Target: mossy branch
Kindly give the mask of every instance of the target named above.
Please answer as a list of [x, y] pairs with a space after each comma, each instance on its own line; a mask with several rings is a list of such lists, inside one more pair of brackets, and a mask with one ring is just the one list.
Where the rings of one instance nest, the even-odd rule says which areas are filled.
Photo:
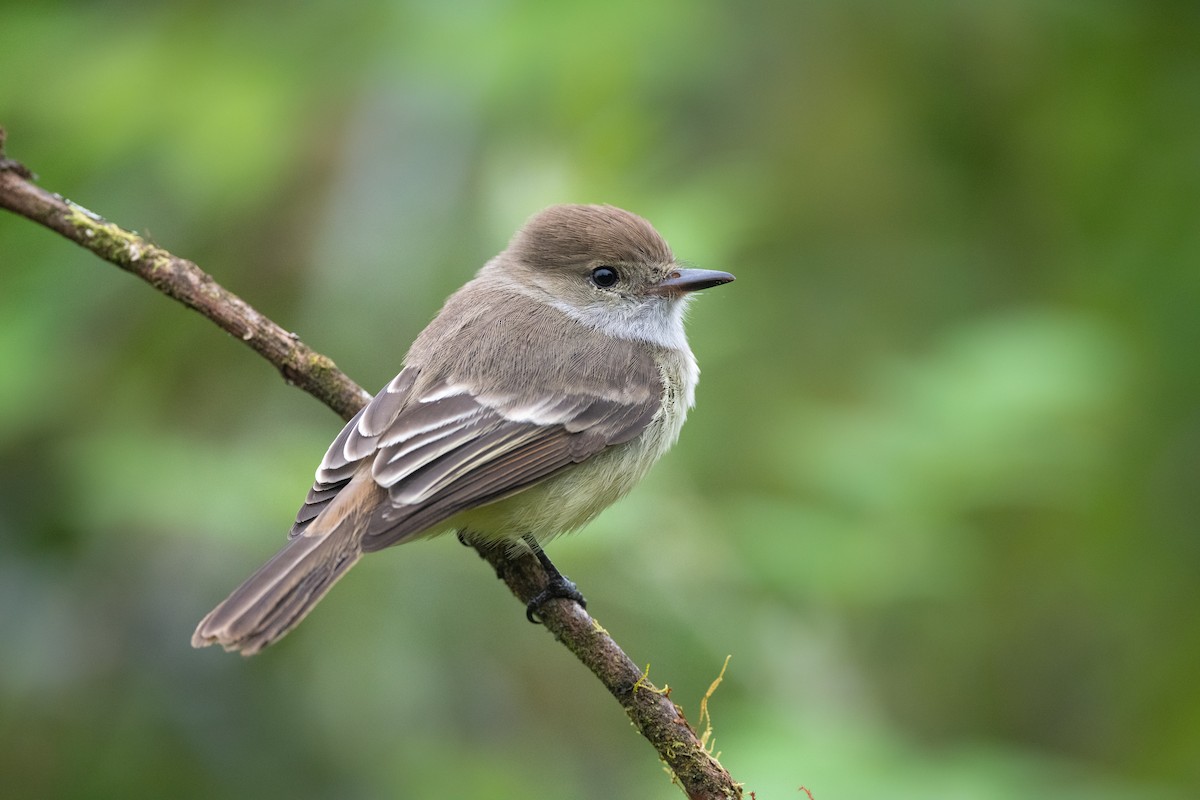
[[[323, 402], [344, 419], [349, 419], [371, 396], [337, 368], [332, 360], [318, 353], [220, 285], [194, 263], [172, 253], [74, 203], [35, 185], [33, 172], [4, 155], [5, 132], [0, 127], [0, 206], [58, 233], [113, 264], [145, 280], [161, 292], [202, 314], [232, 335], [238, 337], [277, 368], [287, 381]], [[574, 602], [559, 600], [548, 602], [538, 614], [547, 629], [595, 674], [624, 709], [640, 733], [651, 743], [688, 797], [697, 800], [742, 798], [742, 789], [704, 746], [666, 691], [656, 688], [599, 623]], [[512, 554], [504, 549], [473, 545], [524, 605], [544, 587], [547, 578], [536, 558], [528, 554]]]

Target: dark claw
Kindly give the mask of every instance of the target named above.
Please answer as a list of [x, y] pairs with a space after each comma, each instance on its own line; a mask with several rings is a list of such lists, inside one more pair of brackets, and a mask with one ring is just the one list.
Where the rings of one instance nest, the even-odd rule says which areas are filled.
[[527, 535], [522, 538], [538, 560], [547, 576], [547, 585], [527, 603], [526, 617], [531, 623], [540, 624], [539, 620], [534, 618], [544, 604], [552, 599], [559, 598], [573, 600], [586, 610], [587, 602], [573, 582], [561, 574], [542, 549], [534, 537]]
[[586, 600], [578, 590], [575, 584], [556, 570], [554, 574], [549, 577], [546, 587], [531, 599], [527, 605], [526, 616], [529, 622], [536, 624], [541, 624], [540, 620], [535, 618], [535, 614], [539, 614], [542, 606], [547, 602], [557, 598], [573, 600], [586, 610], [587, 604]]

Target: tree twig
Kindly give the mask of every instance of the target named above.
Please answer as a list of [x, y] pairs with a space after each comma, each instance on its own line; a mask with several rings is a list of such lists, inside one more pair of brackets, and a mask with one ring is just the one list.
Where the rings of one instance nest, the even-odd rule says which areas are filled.
[[[371, 396], [338, 369], [332, 360], [318, 353], [220, 285], [194, 263], [178, 257], [70, 201], [36, 186], [32, 172], [4, 155], [5, 131], [0, 127], [0, 206], [58, 233], [113, 264], [140, 277], [161, 292], [195, 310], [247, 344], [277, 368], [288, 382], [306, 391], [348, 420]], [[574, 602], [559, 600], [548, 602], [538, 614], [547, 629], [593, 672], [625, 710], [641, 734], [651, 743], [688, 797], [697, 800], [742, 798], [742, 788], [705, 748], [667, 692], [655, 687], [598, 622]], [[524, 605], [544, 587], [547, 577], [534, 556], [481, 545], [473, 545]]]

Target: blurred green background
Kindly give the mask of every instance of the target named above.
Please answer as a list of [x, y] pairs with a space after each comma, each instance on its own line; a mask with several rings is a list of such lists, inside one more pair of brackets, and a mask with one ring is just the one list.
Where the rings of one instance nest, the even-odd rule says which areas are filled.
[[[730, 653], [727, 677], [709, 704], [723, 763], [760, 798], [884, 798], [1179, 798], [1200, 796], [1200, 11], [1196, 2], [611, 2], [606, 4], [374, 2], [7, 3], [0, 17], [0, 116], [11, 155], [37, 170], [43, 184], [189, 258], [374, 390], [392, 377], [411, 338], [529, 214], [555, 201], [611, 202], [647, 216], [689, 263], [736, 272], [738, 283], [699, 297], [690, 316], [691, 339], [705, 374], [681, 443], [633, 495], [549, 552], [588, 595], [593, 613], [696, 721], [700, 698]], [[280, 544], [338, 419], [213, 325], [44, 229], [0, 213], [0, 777], [6, 797], [426, 797], [671, 798], [681, 796], [603, 688], [524, 614], [483, 563], [448, 537], [368, 558], [291, 637], [253, 661], [188, 646], [194, 623]]]

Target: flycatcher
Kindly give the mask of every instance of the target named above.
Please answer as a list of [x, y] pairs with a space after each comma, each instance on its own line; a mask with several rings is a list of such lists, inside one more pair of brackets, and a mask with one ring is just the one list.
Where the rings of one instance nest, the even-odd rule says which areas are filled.
[[644, 218], [611, 206], [559, 205], [535, 214], [515, 235], [508, 246], [452, 297], [407, 352], [402, 371], [341, 430], [317, 469], [315, 482], [296, 518], [286, 545], [200, 622], [191, 641], [197, 647], [216, 643], [251, 656], [289, 632], [364, 553], [452, 530], [468, 540], [527, 544], [548, 571], [549, 585], [528, 606], [529, 619], [551, 596], [584, 600], [542, 552], [540, 542], [581, 527], [632, 488], [676, 440], [693, 401], [699, 370], [685, 337], [683, 315], [690, 293], [735, 280], [729, 273], [679, 267], [665, 241]]

